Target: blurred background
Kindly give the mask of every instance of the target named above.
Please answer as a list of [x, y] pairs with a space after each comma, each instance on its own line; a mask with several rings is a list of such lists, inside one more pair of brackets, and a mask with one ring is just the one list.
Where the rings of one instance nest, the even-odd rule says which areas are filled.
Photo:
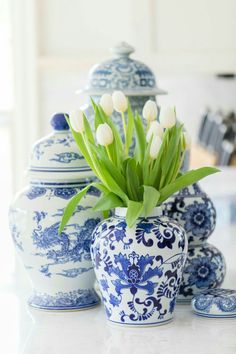
[[69, 111], [82, 105], [88, 98], [83, 93], [75, 94], [76, 90], [81, 90], [86, 84], [89, 71], [93, 65], [113, 57], [109, 49], [121, 41], [126, 41], [137, 49], [131, 57], [146, 63], [154, 72], [158, 86], [165, 90], [169, 94], [157, 97], [157, 103], [175, 105], [179, 119], [184, 122], [193, 140], [191, 159], [191, 167], [209, 164], [228, 166], [230, 183], [220, 183], [221, 189], [226, 185], [232, 186], [234, 180], [236, 121], [235, 115], [236, 109], [236, 0], [98, 0], [0, 0], [0, 162], [2, 167], [0, 177], [0, 191], [1, 197], [0, 210], [2, 218], [1, 229], [1, 236], [5, 246], [0, 248], [0, 260], [9, 271], [2, 275], [7, 280], [14, 268], [13, 249], [8, 230], [7, 210], [12, 196], [25, 182], [25, 172], [32, 143], [50, 131], [49, 119], [55, 111]]

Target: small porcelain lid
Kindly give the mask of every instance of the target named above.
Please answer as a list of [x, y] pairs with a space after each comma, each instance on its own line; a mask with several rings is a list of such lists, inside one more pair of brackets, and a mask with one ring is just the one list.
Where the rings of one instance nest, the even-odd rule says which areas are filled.
[[88, 83], [84, 91], [90, 95], [99, 96], [106, 92], [112, 92], [115, 90], [122, 90], [127, 96], [154, 96], [159, 94], [163, 94], [167, 93], [157, 87], [155, 77], [153, 73], [149, 67], [143, 63], [130, 58], [130, 55], [136, 50], [131, 46], [123, 41], [116, 46], [111, 51], [117, 56], [114, 58], [96, 65], [91, 69], [89, 74]]
[[219, 288], [214, 289], [210, 289], [197, 294], [192, 300], [192, 308], [194, 312], [198, 315], [206, 317], [218, 317], [229, 318], [236, 317], [236, 290], [227, 289]]
[[30, 175], [36, 178], [47, 178], [56, 180], [59, 179], [69, 179], [78, 177], [78, 172], [84, 172], [85, 175], [92, 171], [91, 170], [86, 161], [79, 151], [71, 133], [67, 122], [63, 113], [55, 113], [51, 119], [51, 125], [53, 129], [53, 132], [45, 137], [36, 142], [33, 148], [30, 161], [30, 168], [29, 166]]

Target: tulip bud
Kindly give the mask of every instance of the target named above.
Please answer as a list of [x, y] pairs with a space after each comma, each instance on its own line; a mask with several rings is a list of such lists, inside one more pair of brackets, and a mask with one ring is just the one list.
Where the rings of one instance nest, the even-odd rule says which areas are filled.
[[185, 131], [186, 132], [183, 132], [184, 145], [186, 150], [189, 150], [191, 146], [191, 137], [189, 133]]
[[161, 108], [160, 117], [160, 124], [161, 124], [163, 128], [169, 128], [173, 127], [176, 123], [176, 116], [175, 111], [173, 107], [169, 107], [163, 110]]
[[99, 145], [106, 146], [110, 145], [113, 141], [113, 134], [112, 130], [108, 124], [106, 123], [99, 125], [96, 131], [96, 138]]
[[111, 95], [106, 93], [102, 95], [100, 101], [100, 105], [105, 113], [106, 115], [110, 116], [113, 112], [113, 104], [112, 97]]
[[151, 144], [150, 149], [150, 156], [153, 160], [157, 158], [159, 151], [161, 147], [162, 141], [159, 136], [154, 136], [154, 137]]
[[79, 133], [82, 133], [84, 130], [84, 121], [83, 112], [80, 110], [74, 110], [76, 111], [72, 111], [69, 115], [70, 121], [71, 127], [72, 125], [73, 130]]
[[146, 138], [147, 142], [149, 142], [151, 140], [152, 136], [159, 136], [161, 139], [163, 135], [163, 129], [161, 125], [156, 121], [154, 121], [150, 123], [150, 127], [147, 133]]
[[157, 106], [155, 102], [151, 100], [148, 100], [145, 104], [143, 108], [142, 114], [145, 119], [150, 122], [150, 121], [154, 121], [157, 117], [158, 109], [157, 111]]
[[122, 91], [114, 91], [112, 95], [113, 105], [115, 110], [120, 113], [124, 113], [127, 110], [128, 106], [128, 102], [126, 97]]

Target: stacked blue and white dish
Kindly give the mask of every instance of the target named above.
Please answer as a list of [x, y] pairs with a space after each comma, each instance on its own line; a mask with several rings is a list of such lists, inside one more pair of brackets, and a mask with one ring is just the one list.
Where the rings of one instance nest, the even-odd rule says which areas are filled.
[[39, 141], [34, 145], [30, 161], [29, 174], [30, 184], [18, 193], [10, 209], [10, 227], [16, 250], [23, 262], [32, 283], [32, 293], [28, 303], [35, 308], [50, 310], [74, 310], [92, 307], [99, 303], [99, 298], [93, 288], [95, 277], [91, 262], [90, 251], [91, 236], [94, 228], [102, 220], [102, 214], [91, 211], [99, 196], [98, 190], [91, 188], [61, 234], [57, 234], [64, 209], [70, 200], [74, 196], [94, 178], [92, 172], [79, 152], [63, 113], [53, 115], [51, 122], [53, 132]]

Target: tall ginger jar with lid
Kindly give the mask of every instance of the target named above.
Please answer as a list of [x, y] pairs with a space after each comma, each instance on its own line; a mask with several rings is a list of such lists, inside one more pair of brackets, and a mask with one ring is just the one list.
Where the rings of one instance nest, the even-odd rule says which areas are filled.
[[[119, 90], [123, 91], [128, 98], [133, 111], [137, 111], [142, 117], [142, 111], [145, 104], [148, 100], [156, 101], [158, 96], [168, 93], [159, 87], [159, 86], [154, 73], [148, 65], [138, 60], [132, 58], [132, 54], [136, 51], [132, 46], [125, 42], [121, 42], [112, 48], [113, 58], [107, 60], [97, 64], [92, 67], [89, 73], [87, 83], [83, 91], [87, 96], [92, 98], [95, 102], [98, 102], [103, 94], [108, 93], [112, 94], [114, 91]], [[94, 115], [93, 108], [89, 98], [88, 101], [85, 105], [81, 107], [85, 112], [92, 126]], [[122, 121], [119, 114], [115, 110], [111, 117], [113, 121], [119, 129], [121, 136], [123, 135]], [[183, 169], [187, 169], [189, 164], [189, 154], [187, 153], [184, 160]]]
[[[132, 109], [137, 111], [141, 114], [145, 102], [150, 99], [156, 102], [156, 96], [167, 93], [160, 89], [157, 85], [154, 73], [148, 66], [140, 61], [131, 58], [132, 53], [136, 50], [132, 46], [125, 42], [121, 42], [112, 48], [113, 58], [107, 60], [93, 66], [90, 71], [87, 84], [83, 92], [92, 97], [94, 101], [98, 102], [104, 93], [111, 93], [116, 90], [122, 90], [129, 99]], [[93, 110], [91, 104], [89, 103], [82, 107], [86, 112], [88, 119], [92, 121], [93, 117]], [[120, 125], [120, 132], [122, 135], [122, 123], [119, 114], [113, 112], [112, 118], [118, 127]]]
[[37, 308], [49, 310], [73, 310], [91, 307], [99, 303], [99, 298], [93, 288], [95, 277], [91, 262], [90, 251], [91, 236], [94, 228], [102, 219], [101, 214], [91, 211], [99, 196], [97, 190], [91, 188], [75, 211], [67, 226], [59, 236], [58, 231], [64, 209], [72, 197], [89, 182], [93, 179], [93, 174], [78, 151], [63, 114], [58, 113], [53, 116], [51, 122], [53, 132], [36, 143], [33, 148], [29, 170], [30, 184], [17, 195], [10, 208], [10, 228], [15, 247], [22, 260], [31, 280], [33, 290], [29, 300], [30, 305]]

